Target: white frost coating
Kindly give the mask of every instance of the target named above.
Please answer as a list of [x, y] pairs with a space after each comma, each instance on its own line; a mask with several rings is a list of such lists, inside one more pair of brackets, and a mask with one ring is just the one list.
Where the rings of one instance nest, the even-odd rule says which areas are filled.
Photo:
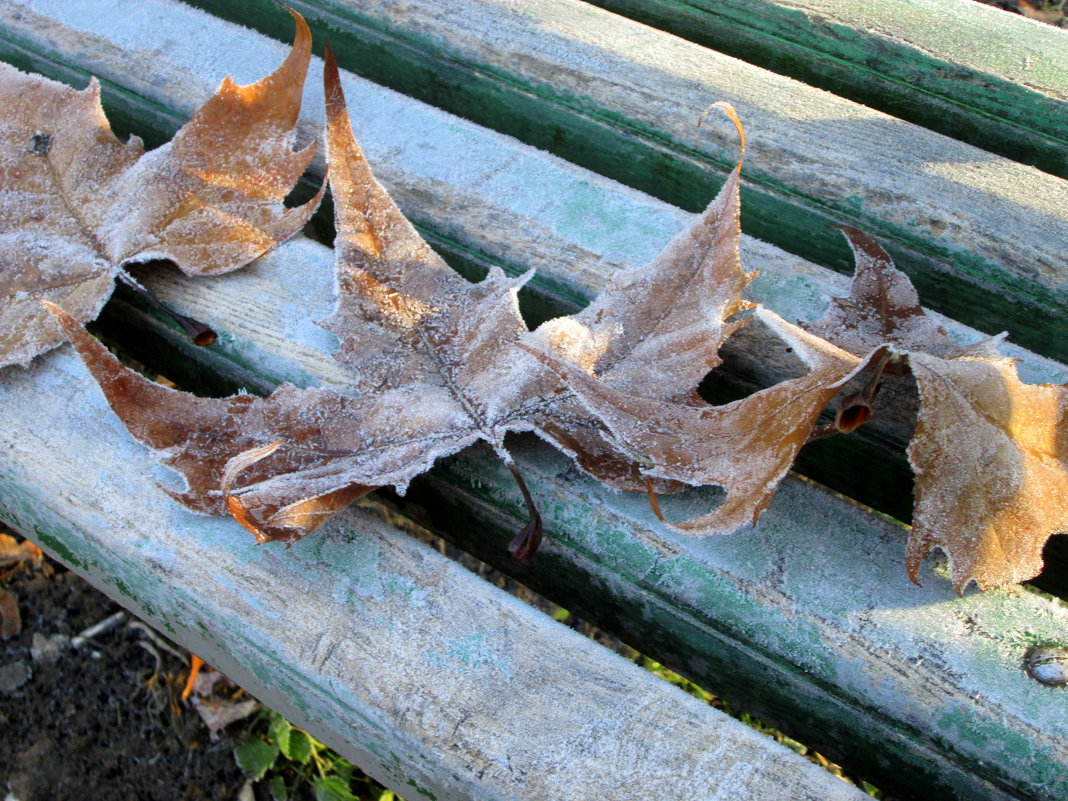
[[422, 788], [440, 799], [602, 799], [646, 801], [669, 782], [689, 798], [836, 800], [864, 798], [859, 792], [795, 754], [549, 619], [402, 533], [355, 511], [290, 548], [253, 546], [252, 538], [232, 520], [189, 515], [151, 486], [148, 452], [126, 453], [123, 435], [99, 424], [110, 414], [86, 373], [70, 387], [72, 357], [66, 347], [0, 384], [0, 401], [7, 415], [0, 442], [6, 484], [34, 494], [32, 508], [8, 509], [7, 513], [58, 538], [95, 582], [115, 595], [120, 585], [182, 642], [409, 798]]
[[[656, 255], [672, 236], [693, 218], [686, 212], [511, 139], [342, 71], [342, 82], [358, 136], [377, 175], [408, 213], [430, 214], [456, 228], [460, 238], [519, 267], [536, 267], [542, 276], [560, 279], [592, 297], [614, 270], [639, 267]], [[7, 8], [8, 26], [45, 47], [83, 53], [87, 69], [126, 84], [135, 83], [137, 92], [191, 112], [213, 93], [224, 74], [246, 83], [271, 72], [288, 52], [287, 46], [170, 0], [107, 0], [115, 11], [103, 14], [97, 0], [41, 0], [31, 4], [0, 0], [0, 9]], [[742, 266], [762, 271], [746, 295], [792, 320], [818, 318], [830, 294], [847, 294], [846, 278], [750, 237], [742, 236]], [[320, 60], [313, 57], [305, 89], [301, 124], [309, 136], [317, 136], [325, 121]], [[1018, 369], [1025, 382], [1068, 382], [1068, 368], [1009, 344], [1006, 354], [1023, 360]], [[780, 136], [777, 125], [766, 131], [749, 121], [749, 163], [760, 159], [760, 138]], [[981, 333], [938, 317], [960, 341], [979, 341]], [[550, 19], [564, 19], [574, 10], [544, 1], [536, 6]], [[151, 52], [152, 80], [143, 76], [141, 51]], [[671, 99], [673, 114], [691, 114], [678, 97]], [[629, 37], [651, 35], [620, 19]], [[608, 14], [587, 7], [584, 12], [604, 25]], [[957, 146], [941, 136], [923, 147]], [[688, 44], [657, 34], [674, 48], [690, 49]], [[814, 299], [817, 308], [798, 307], [797, 297]], [[693, 128], [692, 136], [707, 145], [709, 134]], [[1024, 229], [1014, 230], [1014, 241], [1028, 241]], [[737, 141], [732, 126], [725, 141]], [[768, 74], [766, 80], [793, 82]], [[836, 111], [854, 106], [837, 102]], [[813, 165], [800, 165], [814, 177]], [[316, 156], [321, 171], [323, 147]], [[720, 123], [709, 117], [705, 127]], [[310, 320], [324, 316], [312, 310]]]
[[[586, 507], [590, 516], [603, 515], [611, 532], [627, 528], [626, 521], [635, 521], [632, 535], [658, 557], [647, 570], [662, 570], [667, 585], [676, 580], [678, 598], [710, 610], [707, 588], [681, 570], [681, 564], [703, 564], [767, 613], [766, 621], [748, 620], [750, 635], [758, 643], [776, 645], [818, 675], [831, 678], [845, 690], [921, 727], [936, 725], [940, 714], [965, 713], [986, 726], [1002, 721], [1009, 732], [1022, 730], [1035, 737], [1035, 753], [1064, 754], [1065, 718], [1049, 700], [1051, 691], [1024, 680], [1019, 663], [1026, 637], [1059, 637], [1068, 627], [1064, 609], [1032, 596], [1005, 591], [955, 600], [947, 586], [931, 577], [921, 589], [907, 583], [900, 567], [905, 535], [805, 486], [788, 480], [756, 530], [700, 542], [670, 537], [651, 520], [643, 498], [617, 496], [579, 480], [573, 493], [563, 481], [560, 498], [577, 498], [579, 502], [557, 504], [548, 512], [563, 517]], [[835, 287], [845, 295], [845, 280], [748, 238], [743, 243], [743, 263], [763, 268], [762, 280], [781, 264], [782, 283], [772, 285], [773, 309], [799, 308], [787, 318], [817, 318], [822, 310], [790, 307], [799, 284], [817, 301]], [[661, 231], [660, 240], [635, 238], [631, 267], [640, 264], [689, 219], [689, 215], [544, 156], [545, 174], [559, 177], [561, 193], [576, 185], [597, 187], [608, 196], [627, 199]], [[340, 384], [345, 372], [310, 344], [295, 356], [280, 350], [278, 334], [263, 324], [256, 308], [232, 302], [229, 290], [211, 298], [190, 287], [204, 308], [226, 308], [241, 336], [260, 341], [273, 358], [292, 358], [316, 371], [333, 371]], [[243, 549], [228, 519], [196, 518], [173, 506], [169, 523], [200, 527], [195, 537], [197, 548], [224, 548], [258, 564], [269, 551]], [[596, 263], [585, 232], [570, 239], [561, 234], [546, 238], [549, 250], [580, 256], [556, 276], [574, 275], [587, 292], [619, 265]], [[440, 118], [417, 103], [377, 90], [386, 124], [425, 124], [428, 138]], [[318, 309], [325, 297], [292, 286], [293, 274], [280, 262], [266, 277], [285, 288], [285, 302], [306, 297]], [[567, 465], [553, 453], [521, 453], [523, 475], [542, 460], [546, 487]], [[373, 146], [392, 155], [390, 167], [398, 176], [420, 139], [414, 136], [395, 146], [388, 137]], [[462, 185], [422, 188], [494, 210], [495, 197], [480, 198]], [[483, 141], [509, 141], [464, 123], [469, 138], [456, 144], [479, 158]], [[997, 759], [1005, 736], [971, 746], [978, 760]], [[594, 528], [588, 533], [569, 527], [595, 554], [602, 547]], [[240, 55], [273, 45], [248, 33]], [[322, 265], [311, 270], [329, 278], [330, 252], [317, 246], [300, 245], [321, 252]], [[202, 100], [217, 84], [217, 76], [200, 77]], [[1068, 380], [1063, 366], [1035, 359], [1065, 377], [1040, 380]], [[165, 73], [168, 56], [162, 53], [156, 67]], [[264, 288], [248, 285], [248, 297], [262, 294]], [[65, 488], [52, 486], [52, 497], [61, 497]], [[223, 25], [201, 16], [201, 26]], [[695, 496], [706, 510], [708, 494]], [[196, 38], [213, 39], [200, 27]], [[527, 227], [541, 233], [536, 218]], [[227, 287], [243, 274], [228, 275]], [[970, 627], [978, 623], [981, 634], [975, 637]], [[758, 261], [745, 254], [767, 254]], [[355, 80], [350, 95], [361, 91]]]
[[[1019, 775], [1043, 798], [1043, 782], [1063, 783], [1068, 756], [1068, 718], [1049, 690], [1028, 677], [1022, 668], [1023, 653], [1035, 642], [1062, 640], [1068, 628], [1068, 606], [1015, 588], [957, 597], [947, 580], [928, 575], [921, 588], [909, 581], [902, 566], [906, 533], [796, 478], [786, 480], [756, 526], [725, 536], [695, 540], [670, 532], [656, 520], [641, 496], [604, 493], [590, 480], [571, 471], [559, 455], [539, 444], [517, 452], [517, 462], [534, 494], [556, 500], [542, 512], [547, 532], [566, 535], [570, 546], [609, 566], [619, 559], [611, 550], [619, 538], [611, 533], [633, 526], [633, 538], [649, 543], [648, 581], [640, 568], [642, 557], [628, 551], [626, 571], [641, 577], [635, 592], [665, 594], [675, 603], [744, 629], [743, 646], [764, 648], [811, 675], [835, 684], [846, 698], [854, 698], [931, 737], [949, 736], [958, 750], [986, 763], [1020, 763]], [[711, 492], [696, 490], [676, 502], [705, 511], [710, 506]], [[723, 612], [723, 592], [744, 610], [759, 606], [759, 613]], [[674, 509], [671, 497], [660, 502], [668, 517], [692, 511]], [[884, 733], [888, 744], [898, 735], [890, 727]]]

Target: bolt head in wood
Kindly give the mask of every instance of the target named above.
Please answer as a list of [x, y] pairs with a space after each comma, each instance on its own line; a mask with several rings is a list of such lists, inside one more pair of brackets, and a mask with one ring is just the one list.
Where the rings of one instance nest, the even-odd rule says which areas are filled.
[[1058, 687], [1068, 685], [1068, 649], [1050, 645], [1040, 645], [1030, 648], [1024, 658], [1024, 666], [1029, 676], [1041, 683], [1048, 686]]

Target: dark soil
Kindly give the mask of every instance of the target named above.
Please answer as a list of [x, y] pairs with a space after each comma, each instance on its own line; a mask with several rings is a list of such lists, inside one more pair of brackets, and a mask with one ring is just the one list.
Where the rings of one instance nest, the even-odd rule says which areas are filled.
[[137, 619], [128, 615], [119, 626], [95, 638], [83, 649], [64, 648], [52, 661], [32, 657], [33, 634], [74, 636], [122, 609], [73, 573], [47, 560], [39, 568], [25, 564], [0, 576], [0, 588], [15, 594], [21, 617], [21, 631], [0, 644], [0, 795], [11, 801], [161, 801], [236, 798], [244, 779], [234, 760], [235, 737], [224, 732], [215, 742], [195, 711], [177, 700], [189, 671], [188, 663], [153, 644], [144, 632], [128, 625]]

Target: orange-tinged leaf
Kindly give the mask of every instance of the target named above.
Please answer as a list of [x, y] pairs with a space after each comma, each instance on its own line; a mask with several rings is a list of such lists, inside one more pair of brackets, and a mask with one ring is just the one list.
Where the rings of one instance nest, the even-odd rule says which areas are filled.
[[[402, 492], [410, 479], [439, 459], [481, 439], [494, 447], [516, 473], [502, 442], [507, 430], [534, 430], [574, 454], [585, 469], [617, 485], [647, 487], [629, 453], [618, 449], [598, 418], [581, 405], [555, 375], [515, 345], [528, 333], [518, 311], [516, 292], [528, 277], [508, 278], [496, 267], [482, 283], [471, 284], [453, 272], [425, 243], [375, 179], [352, 133], [335, 62], [328, 50], [324, 74], [327, 103], [327, 146], [338, 236], [335, 245], [339, 305], [325, 324], [342, 343], [336, 358], [354, 368], [355, 397], [283, 386], [265, 400], [246, 396], [188, 403], [118, 366], [84, 331], [70, 330], [72, 340], [133, 435], [164, 453], [164, 461], [187, 477], [189, 490], [175, 497], [195, 509], [229, 513], [260, 541], [298, 538], [373, 485], [393, 484]], [[689, 398], [704, 375], [718, 363], [718, 348], [740, 323], [727, 318], [747, 306], [738, 296], [752, 277], [740, 267], [738, 212], [739, 166], [707, 211], [647, 267], [616, 276], [598, 303], [577, 318], [552, 321], [536, 336], [582, 364], [587, 344], [572, 347], [555, 332], [574, 332], [588, 342], [604, 343], [604, 349], [585, 368], [605, 371], [606, 381], [624, 386], [640, 383], [653, 398]], [[529, 560], [541, 539], [541, 525], [535, 504], [517, 473], [531, 520], [509, 547], [519, 561]], [[673, 487], [673, 481], [657, 481], [659, 491]]]
[[[405, 411], [417, 436], [425, 439], [429, 450], [444, 420], [467, 443], [483, 438], [503, 454], [503, 433], [518, 426], [519, 409], [532, 398], [532, 389], [521, 369], [525, 358], [513, 345], [526, 330], [518, 309], [517, 292], [531, 274], [511, 279], [495, 266], [479, 284], [471, 284], [449, 268], [418, 234], [375, 179], [352, 133], [335, 62], [328, 52], [324, 73], [327, 99], [327, 145], [337, 233], [335, 247], [339, 297], [335, 313], [322, 324], [339, 336], [341, 346], [335, 358], [356, 368], [355, 389], [362, 394], [380, 394], [400, 389], [421, 401]], [[438, 439], [442, 451], [428, 458], [453, 452], [454, 440]]]
[[960, 593], [972, 579], [983, 590], [1030, 579], [1042, 570], [1042, 549], [1050, 535], [1068, 530], [1068, 386], [1023, 384], [1011, 359], [958, 358], [947, 359], [916, 352], [909, 359], [920, 393], [922, 405], [915, 434], [907, 451], [916, 475], [916, 508], [907, 553], [907, 568], [915, 582], [922, 560], [936, 546], [947, 553], [953, 585]]
[[858, 263], [849, 297], [833, 301], [828, 313], [808, 329], [855, 353], [886, 344], [906, 360], [919, 388], [920, 409], [908, 456], [915, 473], [915, 507], [906, 558], [907, 573], [917, 582], [922, 559], [935, 547], [946, 552], [953, 584], [959, 593], [973, 580], [984, 590], [1032, 578], [1042, 570], [1042, 547], [1051, 535], [1068, 529], [1068, 390], [1061, 386], [1025, 384], [1018, 379], [1013, 361], [998, 354], [999, 336], [962, 348], [921, 308], [914, 287], [880, 246], [857, 229], [843, 228]]
[[125, 263], [158, 259], [172, 260], [187, 274], [219, 273], [239, 268], [301, 229], [320, 199], [289, 210], [281, 202], [310, 162], [314, 146], [294, 153], [294, 129], [310, 54], [310, 31], [296, 13], [297, 35], [291, 54], [274, 74], [243, 88], [226, 78], [217, 92], [167, 144], [146, 154], [137, 136], [121, 144], [112, 133], [100, 105], [99, 86], [95, 79], [82, 91], [0, 64], [0, 104], [5, 110], [0, 127], [0, 365], [25, 363], [63, 340], [36, 298], [59, 303], [83, 323], [94, 318], [110, 295], [115, 277]]
[[43, 554], [40, 548], [28, 540], [18, 541], [10, 535], [0, 533], [0, 568], [6, 568], [24, 562], [29, 562], [38, 567], [42, 563]]
[[[745, 321], [729, 318], [752, 305], [739, 297], [756, 274], [743, 271], [740, 260], [740, 178], [744, 154], [744, 132], [736, 113], [728, 103], [716, 104], [735, 122], [743, 145], [738, 163], [715, 198], [691, 224], [676, 235], [657, 257], [644, 266], [614, 274], [601, 294], [581, 313], [544, 322], [526, 342], [578, 367], [621, 393], [646, 399], [700, 404], [694, 390], [708, 372], [720, 364], [719, 350], [725, 340]], [[601, 423], [573, 399], [561, 398], [536, 415], [537, 432], [574, 457], [581, 468], [610, 486], [628, 491], [648, 491], [649, 477], [640, 474], [634, 461], [605, 439]], [[666, 492], [677, 486], [674, 482], [657, 481], [656, 491]]]
[[[352, 416], [362, 417], [362, 401], [325, 390], [301, 390], [285, 384], [267, 398], [240, 395], [219, 399], [200, 398], [155, 383], [121, 365], [109, 352], [59, 307], [48, 305], [102, 389], [107, 400], [133, 436], [159, 452], [161, 462], [179, 472], [187, 480], [185, 491], [167, 493], [193, 510], [211, 514], [228, 514], [236, 498], [238, 509], [247, 510], [247, 521], [239, 518], [261, 540], [293, 540], [314, 529], [326, 517], [313, 515], [315, 502], [329, 507], [341, 493], [352, 499], [372, 489], [350, 473], [353, 465], [338, 456], [358, 452], [374, 455], [376, 442], [351, 425]], [[282, 441], [269, 456], [243, 464], [243, 469], [227, 472], [247, 451]], [[334, 423], [312, 431], [304, 419], [318, 414]], [[292, 504], [306, 504], [304, 513], [294, 526]]]
[[724, 406], [673, 403], [626, 394], [556, 357], [530, 350], [564, 378], [582, 402], [609, 428], [615, 446], [645, 465], [644, 474], [694, 485], [716, 484], [727, 490], [727, 501], [708, 514], [688, 521], [668, 523], [674, 528], [688, 534], [726, 533], [754, 522], [768, 503], [826, 405], [845, 383], [880, 355], [880, 351], [863, 361], [762, 309], [757, 317], [779, 334], [811, 369], [806, 375], [781, 383]]
[[[618, 389], [637, 396], [677, 401], [688, 400], [706, 374], [721, 363], [719, 350], [725, 340], [743, 323], [737, 320], [728, 321], [736, 312], [753, 306], [739, 297], [756, 274], [743, 271], [740, 260], [740, 175], [745, 152], [711, 204], [648, 265], [614, 274], [605, 288], [589, 306], [576, 315], [548, 321], [538, 328], [533, 341], [543, 338], [548, 349]], [[732, 106], [719, 104], [742, 131]]]
[[199, 399], [154, 385], [122, 367], [67, 316], [53, 308], [115, 410], [134, 436], [165, 454], [162, 461], [185, 475], [189, 487], [174, 497], [196, 510], [231, 514], [260, 541], [297, 539], [373, 486], [390, 483], [402, 492], [411, 478], [429, 468], [436, 459], [483, 439], [503, 453], [503, 436], [511, 428], [531, 428], [522, 418], [523, 403], [532, 397], [532, 386], [518, 365], [529, 360], [512, 344], [527, 330], [518, 313], [516, 291], [526, 278], [509, 278], [497, 269], [481, 284], [472, 285], [453, 272], [419, 237], [372, 175], [350, 130], [335, 63], [329, 55], [325, 72], [328, 101], [327, 141], [337, 225], [338, 310], [325, 324], [342, 339], [338, 358], [354, 366], [355, 395], [283, 385], [265, 400], [245, 395], [224, 399]]

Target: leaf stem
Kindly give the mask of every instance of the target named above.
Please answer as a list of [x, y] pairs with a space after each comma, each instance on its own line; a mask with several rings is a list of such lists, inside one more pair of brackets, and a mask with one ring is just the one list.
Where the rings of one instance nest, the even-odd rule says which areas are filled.
[[869, 421], [872, 415], [872, 406], [881, 386], [883, 374], [892, 357], [891, 353], [888, 349], [883, 351], [871, 369], [871, 375], [865, 385], [856, 393], [842, 400], [836, 415], [835, 425], [838, 430], [844, 433], [849, 433]]
[[825, 439], [840, 433], [839, 428], [834, 424], [826, 424], [824, 425], [815, 426], [809, 434], [805, 442], [807, 444]]
[[529, 518], [527, 523], [509, 543], [508, 550], [516, 561], [522, 564], [528, 564], [536, 552], [542, 540], [543, 530], [542, 520], [524, 480], [513, 463], [509, 462], [508, 466], [519, 487], [525, 501]]
[[196, 319], [179, 313], [167, 305], [149, 290], [123, 271], [119, 271], [119, 279], [141, 297], [153, 308], [174, 320], [186, 333], [194, 344], [201, 346], [209, 346], [217, 340], [217, 334], [213, 329]]
[[658, 499], [651, 479], [647, 476], [645, 479], [647, 493], [651, 509], [659, 520], [663, 522], [667, 522], [659, 506]]

